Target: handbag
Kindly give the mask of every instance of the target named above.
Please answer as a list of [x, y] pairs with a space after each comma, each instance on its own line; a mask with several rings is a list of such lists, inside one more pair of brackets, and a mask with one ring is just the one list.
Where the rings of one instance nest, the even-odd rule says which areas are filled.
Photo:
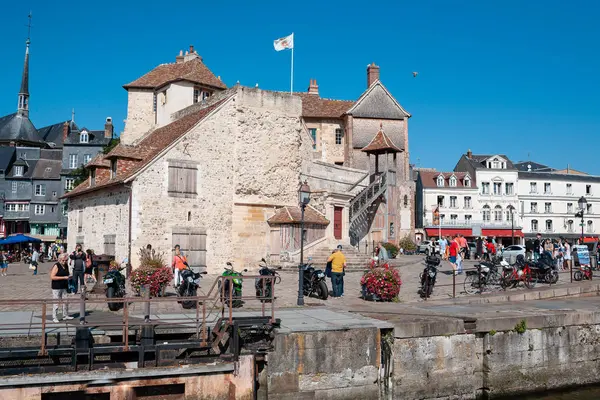
[[332, 262], [327, 262], [325, 270], [325, 275], [330, 278], [331, 278], [332, 268]]

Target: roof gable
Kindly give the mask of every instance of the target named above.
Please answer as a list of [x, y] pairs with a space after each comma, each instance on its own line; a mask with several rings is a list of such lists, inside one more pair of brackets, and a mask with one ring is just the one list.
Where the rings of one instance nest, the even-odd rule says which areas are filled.
[[141, 77], [123, 86], [125, 89], [136, 88], [157, 89], [169, 83], [183, 80], [198, 84], [226, 90], [227, 86], [221, 80], [216, 77], [210, 69], [198, 57], [188, 61], [169, 64], [163, 64], [158, 66]]
[[376, 81], [362, 94], [356, 102], [347, 112], [355, 117], [388, 119], [395, 120], [401, 120], [412, 117], [396, 100], [384, 86], [380, 81]]
[[369, 153], [390, 153], [400, 152], [404, 151], [397, 146], [393, 142], [383, 131], [382, 123], [380, 125], [380, 129], [368, 145], [364, 147], [361, 151]]
[[36, 129], [28, 117], [21, 115], [18, 113], [13, 113], [0, 118], [0, 142], [8, 143], [11, 142], [22, 143], [34, 145], [40, 147], [45, 147], [45, 144], [39, 135]]
[[[475, 179], [471, 178], [470, 174], [463, 172], [448, 172], [426, 171], [419, 171], [419, 175], [424, 188], [434, 188], [455, 189], [471, 189], [475, 191], [477, 190]], [[450, 186], [449, 182], [452, 177], [456, 177], [456, 186]], [[437, 182], [440, 177], [443, 178], [443, 186], [439, 186]], [[470, 186], [465, 186], [465, 180], [467, 177], [470, 182]]]
[[327, 99], [319, 97], [319, 95], [304, 93], [294, 93], [294, 95], [300, 97], [302, 100], [302, 116], [306, 118], [341, 118], [355, 102], [352, 101]]
[[[293, 224], [300, 224], [301, 220], [302, 212], [299, 206], [284, 206], [286, 207], [279, 208], [272, 217], [267, 220], [270, 225]], [[319, 212], [310, 205], [305, 210], [304, 219], [304, 223], [308, 224], [323, 225], [328, 225], [329, 221]]]

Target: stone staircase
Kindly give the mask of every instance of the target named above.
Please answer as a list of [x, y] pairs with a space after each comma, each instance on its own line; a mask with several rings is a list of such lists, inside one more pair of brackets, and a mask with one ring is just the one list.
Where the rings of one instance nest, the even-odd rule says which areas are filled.
[[[368, 255], [358, 252], [355, 247], [353, 247], [349, 244], [342, 244], [343, 248], [342, 251], [346, 258], [347, 262], [347, 271], [362, 271], [366, 269], [371, 257], [370, 252]], [[327, 247], [320, 247], [313, 250], [309, 250], [305, 256], [305, 262], [308, 263], [308, 262], [312, 263], [315, 268], [325, 269], [328, 257], [331, 255], [333, 248]], [[297, 265], [288, 265], [283, 267], [283, 270], [297, 270]], [[309, 257], [312, 259], [309, 261]]]

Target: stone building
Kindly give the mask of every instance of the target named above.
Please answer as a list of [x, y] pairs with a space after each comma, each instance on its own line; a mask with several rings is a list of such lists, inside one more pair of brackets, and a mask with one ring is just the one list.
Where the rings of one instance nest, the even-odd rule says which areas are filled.
[[128, 92], [127, 120], [120, 144], [107, 155], [94, 158], [88, 165], [90, 172], [88, 180], [65, 196], [69, 201], [69, 246], [81, 243], [99, 252], [114, 253], [118, 259], [128, 257], [136, 268], [138, 249], [150, 243], [156, 249], [169, 254], [175, 244], [180, 244], [194, 266], [207, 266], [217, 272], [229, 259], [242, 267], [253, 267], [265, 254], [280, 262], [298, 260], [300, 234], [297, 192], [299, 182], [308, 181], [312, 191], [312, 200], [305, 217], [306, 252], [310, 254], [338, 243], [360, 246], [376, 240], [394, 241], [414, 231], [412, 210], [415, 187], [409, 173], [407, 120], [410, 116], [391, 95], [379, 80], [379, 67], [373, 64], [367, 67], [367, 89], [355, 102], [320, 98], [316, 80], [311, 80], [307, 93], [290, 94], [236, 86], [228, 89], [205, 65], [201, 57], [192, 48], [184, 55], [180, 53], [175, 63], [161, 65], [124, 87]]

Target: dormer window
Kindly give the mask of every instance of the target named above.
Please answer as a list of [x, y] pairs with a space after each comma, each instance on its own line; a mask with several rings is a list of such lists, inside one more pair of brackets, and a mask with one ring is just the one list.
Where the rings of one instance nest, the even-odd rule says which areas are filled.
[[14, 171], [14, 176], [23, 176], [24, 171], [24, 167], [22, 166], [15, 166]]
[[95, 186], [96, 173], [96, 169], [95, 168], [91, 168], [93, 169], [90, 169], [90, 186]]
[[209, 97], [210, 97], [211, 93], [198, 87], [195, 87], [193, 91], [193, 103], [197, 103], [201, 101], [203, 101]]
[[469, 177], [466, 177], [464, 180], [464, 186], [467, 187], [471, 187], [471, 181]]
[[80, 143], [88, 143], [89, 141], [89, 136], [88, 132], [84, 130], [84, 131], [81, 132], [80, 137]]
[[111, 161], [111, 179], [115, 178], [117, 175], [117, 161], [118, 160], [114, 159], [112, 160]]
[[456, 177], [452, 176], [449, 181], [449, 186], [451, 187], [455, 187], [457, 186], [457, 182]]
[[437, 186], [440, 187], [444, 187], [444, 180], [443, 176], [438, 176], [437, 179]]

